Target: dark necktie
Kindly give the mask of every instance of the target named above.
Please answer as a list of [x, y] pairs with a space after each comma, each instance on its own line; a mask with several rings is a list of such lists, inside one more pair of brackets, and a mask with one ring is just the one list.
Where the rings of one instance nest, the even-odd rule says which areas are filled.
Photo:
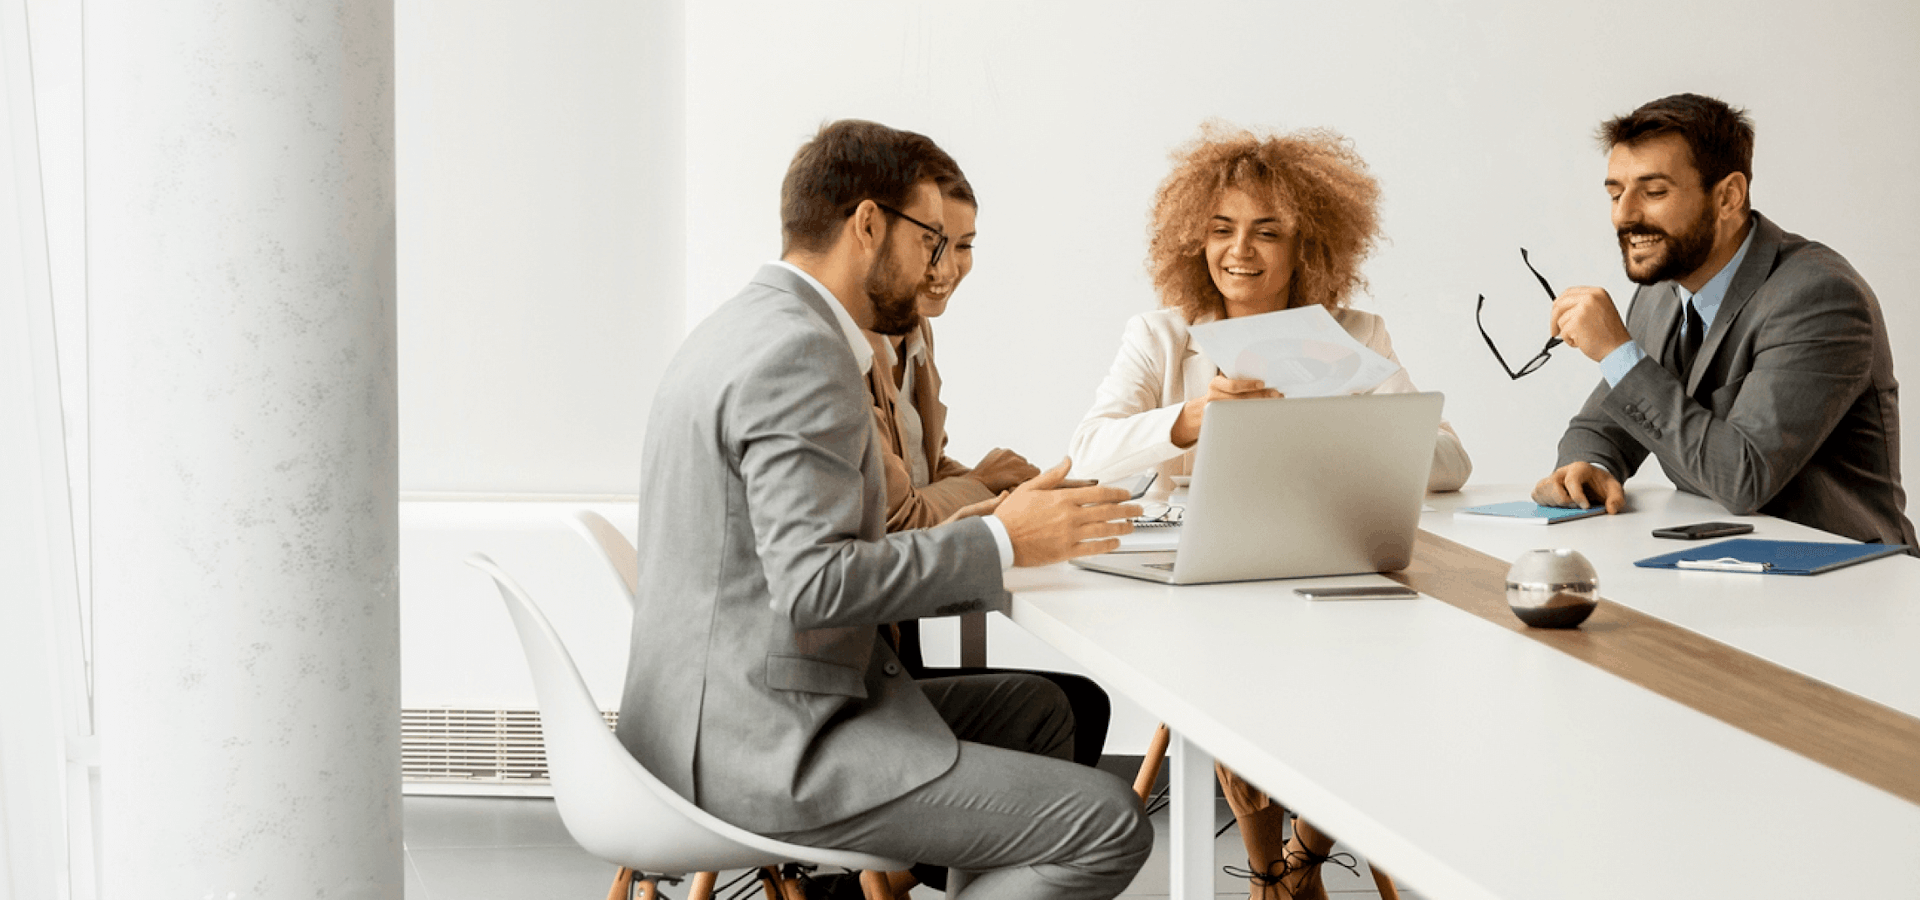
[[1682, 381], [1686, 380], [1703, 339], [1705, 324], [1690, 300], [1685, 305], [1685, 314], [1683, 320], [1683, 329], [1678, 341], [1675, 359], [1675, 371]]

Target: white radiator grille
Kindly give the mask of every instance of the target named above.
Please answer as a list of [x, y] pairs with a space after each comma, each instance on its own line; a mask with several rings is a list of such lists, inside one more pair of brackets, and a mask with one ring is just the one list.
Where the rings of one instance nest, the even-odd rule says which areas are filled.
[[[403, 781], [415, 784], [504, 785], [543, 785], [549, 782], [537, 709], [502, 709], [402, 709], [402, 747]], [[602, 711], [611, 728], [618, 713]]]

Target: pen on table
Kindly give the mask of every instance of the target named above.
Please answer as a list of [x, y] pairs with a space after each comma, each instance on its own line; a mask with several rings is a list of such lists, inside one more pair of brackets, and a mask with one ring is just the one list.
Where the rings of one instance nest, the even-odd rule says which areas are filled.
[[1747, 572], [1764, 573], [1772, 567], [1770, 562], [1750, 562], [1728, 557], [1716, 559], [1690, 560], [1686, 559], [1678, 560], [1675, 564], [1676, 568], [1699, 570]]

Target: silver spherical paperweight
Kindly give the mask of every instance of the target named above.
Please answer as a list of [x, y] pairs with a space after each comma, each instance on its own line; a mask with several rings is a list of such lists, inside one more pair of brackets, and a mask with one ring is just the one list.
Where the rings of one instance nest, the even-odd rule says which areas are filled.
[[1526, 552], [1515, 561], [1507, 575], [1506, 592], [1509, 605], [1516, 616], [1528, 626], [1542, 628], [1574, 628], [1590, 616], [1599, 599], [1597, 573], [1588, 560], [1577, 551], [1569, 549], [1538, 549]]

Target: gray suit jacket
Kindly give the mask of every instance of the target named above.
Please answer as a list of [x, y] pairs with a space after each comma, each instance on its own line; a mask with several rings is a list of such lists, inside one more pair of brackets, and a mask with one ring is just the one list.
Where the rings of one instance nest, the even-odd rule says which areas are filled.
[[1675, 375], [1669, 362], [1682, 303], [1671, 282], [1636, 289], [1625, 324], [1647, 356], [1615, 386], [1600, 382], [1559, 443], [1559, 466], [1578, 460], [1602, 464], [1625, 481], [1651, 452], [1677, 487], [1714, 499], [1736, 515], [1760, 512], [1862, 541], [1916, 544], [1913, 527], [1905, 516], [1900, 467], [1897, 388], [1885, 325], [1875, 296], [1859, 274], [1834, 250], [1785, 231], [1755, 212], [1753, 240], [1687, 374]]
[[617, 736], [637, 760], [683, 796], [725, 820], [760, 833], [795, 831], [831, 823], [890, 801], [944, 773], [957, 757], [957, 740], [878, 635], [880, 623], [1007, 606], [996, 543], [980, 519], [888, 536], [884, 470], [865, 383], [828, 303], [793, 272], [771, 265], [691, 332], [668, 367], [646, 425], [640, 507], [640, 586]]

